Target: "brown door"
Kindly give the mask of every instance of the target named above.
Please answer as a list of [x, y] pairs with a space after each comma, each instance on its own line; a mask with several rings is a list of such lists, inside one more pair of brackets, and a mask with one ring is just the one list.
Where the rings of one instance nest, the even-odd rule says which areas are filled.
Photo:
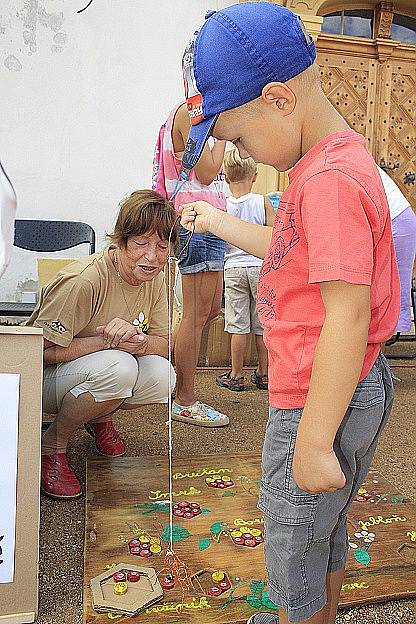
[[389, 173], [409, 200], [410, 204], [416, 209], [416, 184], [411, 184], [411, 174], [415, 172], [416, 147], [415, 142], [415, 46], [401, 46], [396, 42], [376, 40], [376, 41], [320, 35], [318, 39], [318, 59], [321, 69], [321, 76], [323, 88], [326, 95], [352, 128], [364, 135], [367, 139], [369, 148], [377, 163], [387, 165]]
[[378, 162], [382, 157], [389, 166], [396, 166], [397, 168], [388, 171], [408, 199], [410, 203], [416, 211], [416, 183], [410, 183], [409, 174], [415, 174], [416, 148], [415, 124], [416, 92], [416, 63], [393, 57], [380, 71], [380, 120], [381, 128], [377, 145], [377, 154]]

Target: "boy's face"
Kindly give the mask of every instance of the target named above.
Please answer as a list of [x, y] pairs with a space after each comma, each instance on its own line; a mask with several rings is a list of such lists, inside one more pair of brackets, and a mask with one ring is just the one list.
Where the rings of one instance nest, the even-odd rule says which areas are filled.
[[280, 171], [285, 171], [293, 166], [301, 158], [301, 132], [300, 125], [296, 123], [296, 114], [288, 115], [283, 113], [277, 106], [258, 98], [258, 99], [236, 108], [225, 111], [220, 114], [214, 127], [212, 133], [215, 138], [227, 140], [233, 142], [238, 149], [241, 158], [246, 158], [250, 156], [257, 162], [270, 165]]

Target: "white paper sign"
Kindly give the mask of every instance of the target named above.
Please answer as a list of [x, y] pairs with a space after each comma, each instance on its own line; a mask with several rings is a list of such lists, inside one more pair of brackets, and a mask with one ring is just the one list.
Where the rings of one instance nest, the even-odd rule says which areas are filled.
[[20, 374], [0, 374], [0, 583], [13, 583], [14, 573], [15, 545], [16, 511], [17, 461], [18, 426], [19, 387]]

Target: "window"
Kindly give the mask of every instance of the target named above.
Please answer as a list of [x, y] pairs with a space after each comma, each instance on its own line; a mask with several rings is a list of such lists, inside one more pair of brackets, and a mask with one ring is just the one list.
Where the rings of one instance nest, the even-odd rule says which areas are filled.
[[345, 35], [366, 38], [373, 38], [373, 30], [374, 12], [371, 10], [360, 9], [358, 10], [344, 10], [343, 33]]
[[341, 34], [342, 11], [337, 11], [324, 16], [323, 21], [322, 28], [322, 32], [330, 34]]
[[367, 38], [373, 38], [374, 11], [366, 9], [354, 9], [348, 10], [337, 11], [324, 16], [323, 21], [322, 32], [333, 34], [339, 34], [349, 36]]
[[416, 44], [416, 19], [408, 16], [398, 14], [394, 14], [393, 21], [391, 28], [391, 36], [393, 40], [398, 40], [404, 43], [412, 44]]

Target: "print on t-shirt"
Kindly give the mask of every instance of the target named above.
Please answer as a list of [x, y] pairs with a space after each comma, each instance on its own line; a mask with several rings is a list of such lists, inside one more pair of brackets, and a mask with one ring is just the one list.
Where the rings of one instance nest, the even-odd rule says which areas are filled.
[[261, 278], [272, 270], [277, 270], [281, 266], [283, 258], [287, 255], [291, 248], [295, 246], [299, 241], [299, 236], [297, 231], [294, 217], [295, 205], [281, 200], [278, 206], [273, 227], [273, 232], [269, 252], [263, 264], [260, 275]]
[[265, 320], [276, 320], [275, 304], [276, 294], [274, 290], [269, 286], [262, 284], [261, 293], [259, 288], [257, 302], [257, 307], [259, 315]]

